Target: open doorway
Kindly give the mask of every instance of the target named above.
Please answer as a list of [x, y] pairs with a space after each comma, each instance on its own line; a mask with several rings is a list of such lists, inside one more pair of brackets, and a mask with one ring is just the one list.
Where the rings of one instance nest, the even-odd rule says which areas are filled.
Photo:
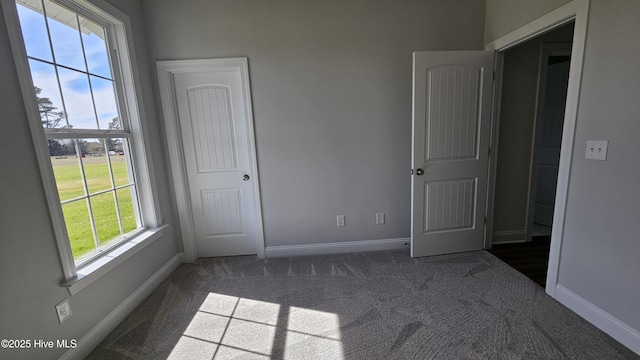
[[534, 129], [534, 133], [529, 192], [529, 202], [526, 240], [531, 241], [540, 237], [550, 237], [553, 224], [553, 216], [555, 201], [564, 118], [571, 57], [571, 43], [564, 44], [543, 44], [541, 52], [536, 118]]
[[574, 23], [571, 22], [505, 51], [503, 55], [502, 90], [501, 97], [498, 148], [492, 240], [493, 246], [491, 252], [539, 284], [545, 286], [548, 265], [554, 203], [556, 191], [569, 72]]

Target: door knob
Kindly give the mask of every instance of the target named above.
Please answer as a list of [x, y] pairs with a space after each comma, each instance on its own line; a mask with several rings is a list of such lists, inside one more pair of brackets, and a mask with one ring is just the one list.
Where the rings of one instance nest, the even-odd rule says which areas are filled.
[[418, 168], [416, 172], [417, 175], [422, 175], [424, 174], [424, 170], [420, 168]]
[[242, 179], [244, 181], [248, 181], [250, 178], [248, 174], [245, 174]]

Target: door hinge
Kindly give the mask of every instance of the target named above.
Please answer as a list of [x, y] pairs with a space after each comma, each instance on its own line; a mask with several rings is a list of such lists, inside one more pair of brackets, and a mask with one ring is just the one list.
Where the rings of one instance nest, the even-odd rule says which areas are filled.
[[487, 223], [487, 218], [485, 215], [484, 220], [484, 225], [488, 224]]
[[488, 156], [491, 157], [492, 153], [492, 149], [490, 146], [488, 149]]
[[414, 175], [414, 169], [411, 169], [411, 175]]
[[495, 82], [496, 76], [496, 71], [494, 71], [492, 75], [492, 80], [494, 80]]

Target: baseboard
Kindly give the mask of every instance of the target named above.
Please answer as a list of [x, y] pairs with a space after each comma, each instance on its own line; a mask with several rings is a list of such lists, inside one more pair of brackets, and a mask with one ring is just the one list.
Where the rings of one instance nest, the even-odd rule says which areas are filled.
[[77, 342], [77, 347], [66, 352], [59, 360], [76, 359], [83, 359], [88, 356], [93, 349], [118, 325], [170, 274], [182, 263], [183, 253], [179, 253], [175, 255], [146, 281], [133, 293], [128, 297], [83, 337]]
[[640, 355], [640, 331], [634, 329], [628, 325], [566, 288], [561, 285], [556, 285], [555, 299], [606, 333], [631, 350]]
[[323, 243], [301, 245], [271, 246], [266, 247], [265, 252], [267, 258], [314, 255], [318, 255], [342, 253], [374, 251], [408, 249], [410, 244], [410, 238], [397, 238], [395, 239], [388, 239], [370, 240], [345, 242]]
[[492, 244], [498, 244], [515, 243], [526, 242], [526, 232], [523, 230], [519, 230], [515, 231], [498, 231], [493, 233], [492, 240]]

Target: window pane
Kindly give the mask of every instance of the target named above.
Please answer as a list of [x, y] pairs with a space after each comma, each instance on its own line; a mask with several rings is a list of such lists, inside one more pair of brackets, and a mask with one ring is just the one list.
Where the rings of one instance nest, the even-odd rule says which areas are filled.
[[102, 26], [80, 16], [80, 22], [82, 37], [88, 68], [90, 73], [111, 79], [112, 77], [111, 72], [105, 39], [105, 32]]
[[65, 201], [85, 195], [84, 185], [82, 179], [79, 160], [76, 155], [74, 140], [66, 139], [50, 139], [48, 142], [50, 156], [60, 200]]
[[130, 171], [130, 167], [127, 161], [128, 157], [124, 150], [125, 139], [109, 139], [110, 145], [110, 158], [114, 179], [115, 186], [117, 187], [131, 184], [135, 182], [133, 175]]
[[60, 82], [64, 99], [69, 124], [75, 129], [97, 129], [97, 122], [93, 105], [93, 101], [90, 90], [88, 77], [86, 74], [60, 67], [57, 67], [60, 78]]
[[[40, 121], [45, 129], [48, 150], [72, 253], [76, 266], [100, 256], [105, 248], [119, 243], [124, 235], [142, 227], [142, 220], [130, 151], [132, 138], [130, 133], [120, 134], [128, 123], [126, 114], [120, 114], [118, 100], [130, 95], [128, 86], [121, 95], [115, 83], [111, 56], [128, 68], [127, 52], [117, 53], [109, 43], [109, 36], [117, 31], [119, 36], [125, 35], [119, 26], [112, 27], [105, 25], [109, 16], [90, 15], [92, 6], [85, 8], [84, 17], [50, 0], [15, 0], [27, 54], [40, 116], [32, 121]], [[74, 272], [65, 270], [65, 276], [72, 277]], [[135, 106], [121, 110], [137, 110]]]
[[76, 14], [60, 6], [49, 1], [45, 1], [45, 8], [47, 16], [56, 63], [87, 72], [80, 37], [80, 33], [78, 29], [78, 22]]
[[61, 128], [67, 125], [64, 115], [64, 109], [59, 90], [56, 73], [54, 67], [55, 66], [35, 60], [29, 60], [29, 64], [34, 85], [34, 89], [42, 122], [43, 127], [48, 128]]
[[125, 234], [136, 229], [139, 227], [136, 220], [134, 204], [133, 200], [135, 195], [135, 187], [130, 187], [117, 190], [118, 203], [120, 212], [123, 229]]
[[22, 5], [17, 3], [17, 9], [27, 54], [29, 56], [49, 61], [52, 61], [52, 57], [46, 25], [40, 1], [31, 1]]
[[85, 155], [82, 160], [83, 167], [89, 193], [92, 194], [109, 189], [113, 189], [111, 174], [109, 170], [108, 158], [105, 151], [105, 142], [108, 139], [82, 139], [77, 141], [79, 141], [79, 145]]
[[107, 244], [113, 240], [120, 238], [121, 233], [116, 210], [116, 206], [113, 192], [109, 192], [107, 193], [90, 197], [91, 204], [97, 233], [98, 235], [99, 243], [101, 246]]
[[96, 251], [95, 243], [89, 215], [88, 207], [86, 199], [76, 201], [62, 205], [62, 208], [73, 256], [76, 261], [79, 259]]
[[115, 130], [122, 129], [118, 116], [117, 104], [113, 85], [113, 82], [109, 80], [105, 80], [91, 75], [91, 82], [99, 123], [100, 129]]

